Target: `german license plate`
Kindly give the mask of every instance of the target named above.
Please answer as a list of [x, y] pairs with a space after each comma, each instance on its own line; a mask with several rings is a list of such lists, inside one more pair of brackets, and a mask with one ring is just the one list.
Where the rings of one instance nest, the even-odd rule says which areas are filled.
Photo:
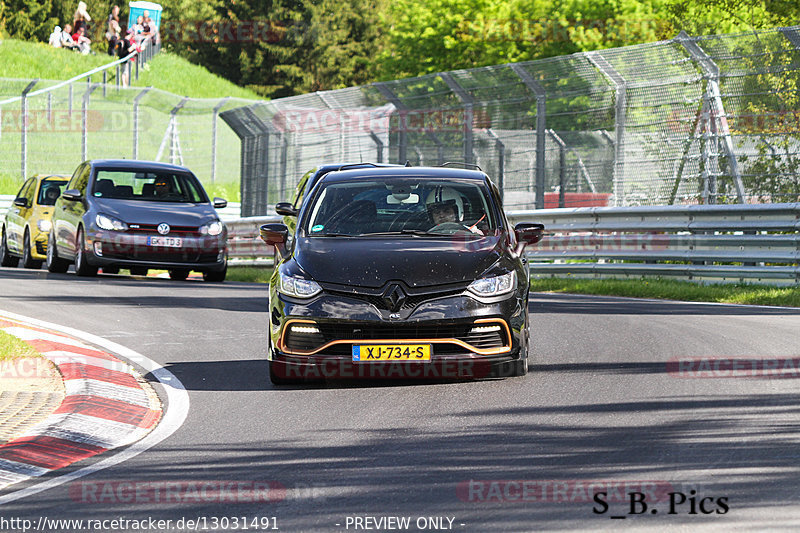
[[403, 344], [399, 345], [387, 344], [379, 344], [375, 345], [352, 345], [352, 361], [357, 362], [398, 361], [408, 361], [429, 362], [431, 358], [431, 346], [428, 344]]
[[174, 247], [178, 248], [182, 246], [182, 238], [168, 237], [148, 236], [147, 239], [147, 246], [170, 247]]

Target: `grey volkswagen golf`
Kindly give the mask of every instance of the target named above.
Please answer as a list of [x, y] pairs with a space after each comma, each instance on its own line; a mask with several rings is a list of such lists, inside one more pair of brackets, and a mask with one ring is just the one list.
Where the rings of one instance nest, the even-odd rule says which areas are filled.
[[55, 206], [48, 240], [47, 267], [50, 272], [65, 272], [71, 263], [75, 263], [75, 272], [80, 276], [94, 276], [101, 267], [104, 273], [117, 273], [121, 268], [130, 270], [132, 274], [145, 275], [150, 268], [168, 270], [172, 279], [185, 280], [190, 271], [200, 271], [206, 281], [224, 281], [227, 270], [226, 229], [214, 209], [226, 207], [226, 201], [220, 198], [210, 201], [199, 181], [188, 168], [155, 162], [127, 160], [90, 160], [79, 165]]

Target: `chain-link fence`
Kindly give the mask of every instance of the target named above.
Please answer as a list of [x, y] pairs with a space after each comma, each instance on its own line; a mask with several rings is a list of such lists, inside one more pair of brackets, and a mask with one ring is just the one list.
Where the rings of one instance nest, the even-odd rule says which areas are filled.
[[243, 215], [267, 215], [269, 205], [289, 198], [300, 176], [312, 167], [326, 163], [362, 161], [431, 164], [453, 161], [479, 164], [502, 188], [507, 209], [607, 205], [623, 206], [676, 204], [797, 201], [800, 196], [800, 76], [800, 26], [736, 35], [692, 37], [682, 33], [672, 40], [535, 61], [450, 72], [281, 99], [226, 111], [221, 116], [240, 136]]
[[[158, 89], [137, 87], [125, 87], [117, 81], [122, 77], [126, 80], [134, 78], [136, 63], [127, 63], [122, 70], [113, 68], [68, 83], [48, 80], [0, 79], [0, 172], [8, 176], [29, 176], [36, 173], [72, 173], [79, 163], [87, 159], [110, 158], [124, 158], [154, 160], [184, 165], [192, 169], [204, 183], [239, 181], [240, 159], [240, 140], [218, 117], [219, 112], [249, 104], [254, 101], [233, 98], [213, 99], [184, 98]], [[107, 83], [97, 82], [104, 78], [105, 71]]]

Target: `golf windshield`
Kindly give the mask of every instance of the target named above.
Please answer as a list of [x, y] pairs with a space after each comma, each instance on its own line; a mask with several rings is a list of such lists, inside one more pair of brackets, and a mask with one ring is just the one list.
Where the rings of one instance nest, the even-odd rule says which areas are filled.
[[157, 171], [99, 170], [92, 188], [92, 196], [101, 198], [183, 203], [204, 203], [208, 200], [201, 186], [194, 176], [185, 173]]

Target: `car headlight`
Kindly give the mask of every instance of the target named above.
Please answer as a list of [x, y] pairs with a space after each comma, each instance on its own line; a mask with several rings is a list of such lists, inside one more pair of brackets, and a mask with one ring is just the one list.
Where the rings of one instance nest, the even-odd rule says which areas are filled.
[[199, 232], [204, 235], [216, 236], [222, 233], [223, 228], [223, 224], [217, 220], [199, 227]]
[[279, 277], [279, 284], [278, 291], [285, 295], [300, 298], [309, 298], [317, 294], [322, 291], [321, 286], [314, 281], [281, 274]]
[[125, 231], [129, 229], [126, 223], [117, 219], [101, 213], [96, 215], [96, 225], [100, 228], [104, 230], [115, 231]]
[[516, 289], [516, 272], [512, 271], [505, 274], [497, 276], [487, 277], [476, 280], [469, 285], [469, 290], [478, 296], [487, 297], [497, 296], [511, 292]]
[[37, 221], [37, 226], [40, 232], [47, 232], [51, 229], [52, 225], [51, 221], [48, 219], [40, 219], [38, 220]]

